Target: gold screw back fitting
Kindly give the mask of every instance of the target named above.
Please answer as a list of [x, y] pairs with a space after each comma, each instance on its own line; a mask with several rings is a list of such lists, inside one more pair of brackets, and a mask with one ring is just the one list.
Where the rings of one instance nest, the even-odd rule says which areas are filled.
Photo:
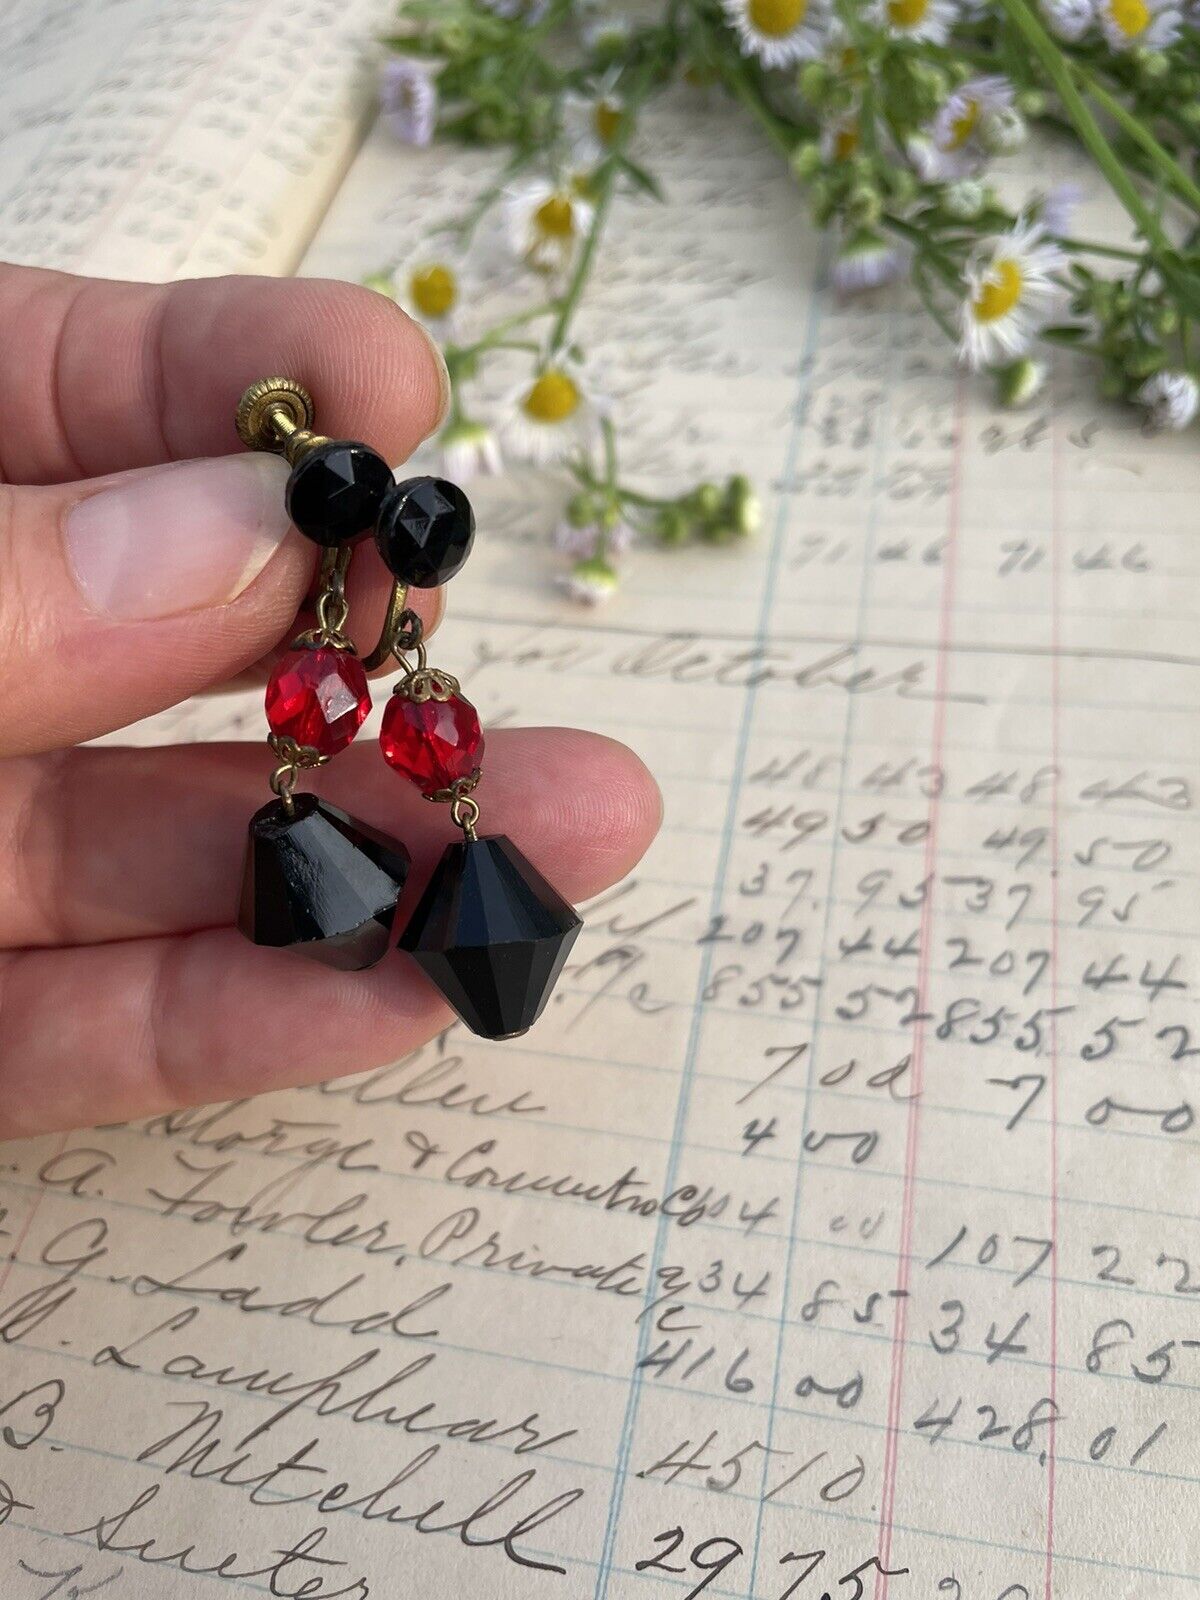
[[253, 450], [282, 454], [293, 467], [310, 450], [329, 441], [312, 430], [316, 410], [311, 396], [297, 381], [283, 376], [258, 380], [247, 388], [240, 399], [235, 418], [237, 432], [244, 445]]

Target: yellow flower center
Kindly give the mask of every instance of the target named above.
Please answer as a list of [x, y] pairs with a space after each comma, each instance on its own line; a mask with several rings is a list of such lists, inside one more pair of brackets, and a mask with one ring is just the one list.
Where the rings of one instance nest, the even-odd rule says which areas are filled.
[[1149, 8], [1144, 0], [1108, 0], [1108, 8], [1111, 19], [1125, 36], [1132, 39], [1140, 36], [1147, 28], [1151, 20]]
[[537, 379], [522, 401], [523, 410], [533, 420], [542, 424], [558, 424], [568, 419], [578, 408], [581, 398], [578, 386], [566, 372], [556, 368], [548, 368]]
[[568, 238], [572, 236], [575, 224], [573, 203], [569, 195], [554, 193], [535, 210], [533, 220], [535, 228], [542, 236], [550, 238]]
[[951, 121], [948, 148], [954, 150], [961, 148], [970, 137], [979, 120], [981, 109], [978, 100], [972, 99], [967, 101], [962, 112]]
[[444, 317], [453, 307], [457, 298], [458, 286], [454, 272], [445, 264], [433, 263], [414, 272], [410, 279], [410, 291], [412, 300], [416, 308], [424, 317]]
[[780, 38], [789, 34], [802, 23], [808, 10], [809, 0], [749, 0], [747, 16], [755, 32], [771, 38]]
[[860, 133], [857, 124], [852, 123], [844, 125], [836, 131], [833, 142], [833, 155], [836, 160], [843, 161], [850, 159], [858, 150], [860, 142]]
[[593, 124], [597, 136], [603, 144], [610, 145], [615, 138], [621, 122], [622, 110], [620, 106], [608, 100], [598, 100], [595, 105], [593, 115]]
[[930, 0], [888, 0], [887, 10], [890, 22], [897, 28], [914, 28], [920, 24], [928, 10]]
[[1020, 298], [1024, 282], [1024, 278], [1020, 268], [1011, 258], [1003, 258], [994, 264], [991, 277], [983, 284], [977, 297], [972, 304], [972, 310], [976, 320], [982, 323], [994, 322], [1011, 311]]

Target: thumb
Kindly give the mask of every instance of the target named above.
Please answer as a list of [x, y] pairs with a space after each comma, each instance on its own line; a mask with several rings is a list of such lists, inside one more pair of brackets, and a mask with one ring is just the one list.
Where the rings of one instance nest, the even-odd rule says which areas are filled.
[[280, 640], [303, 601], [315, 564], [316, 548], [292, 529], [283, 504], [288, 465], [272, 455], [244, 454], [182, 462], [54, 488], [0, 486], [0, 671], [6, 684], [0, 754], [9, 755], [69, 745], [128, 724], [237, 674]]

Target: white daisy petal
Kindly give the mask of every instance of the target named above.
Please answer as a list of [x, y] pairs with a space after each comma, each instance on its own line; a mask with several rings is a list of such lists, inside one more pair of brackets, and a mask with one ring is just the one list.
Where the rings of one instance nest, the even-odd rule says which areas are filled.
[[823, 51], [829, 24], [829, 0], [721, 0], [727, 22], [736, 34], [742, 54], [755, 57], [767, 68], [785, 67], [802, 60], [817, 58]]
[[1021, 221], [1005, 234], [981, 242], [965, 272], [967, 292], [960, 310], [960, 360], [975, 370], [1008, 365], [1026, 353], [1031, 342], [1055, 315], [1064, 293], [1055, 275], [1063, 269], [1066, 259], [1060, 248], [1046, 237], [1039, 224]]
[[1059, 38], [1067, 42], [1078, 42], [1089, 31], [1095, 18], [1095, 12], [1092, 0], [1040, 0], [1040, 9], [1043, 17], [1051, 31]]
[[576, 361], [559, 357], [510, 393], [506, 405], [506, 419], [502, 428], [504, 446], [509, 454], [538, 466], [552, 465], [594, 445], [601, 408]]
[[1182, 11], [1178, 0], [1094, 0], [1094, 13], [1106, 40], [1113, 50], [1123, 51], [1135, 48], [1153, 51], [1162, 50], [1178, 37], [1182, 24]]
[[538, 270], [551, 273], [565, 273], [581, 240], [590, 228], [594, 207], [570, 188], [539, 177], [509, 188], [505, 197], [504, 218], [510, 246], [516, 256]]
[[431, 238], [420, 245], [392, 273], [392, 296], [412, 317], [421, 322], [439, 339], [444, 340], [455, 337], [462, 308], [469, 296], [470, 277], [466, 261], [458, 248]]
[[381, 69], [379, 94], [382, 116], [393, 134], [402, 142], [419, 147], [427, 147], [431, 142], [435, 131], [438, 99], [430, 65], [402, 56], [393, 56], [386, 61]]
[[927, 148], [920, 154], [912, 152], [923, 169], [921, 174], [931, 179], [950, 179], [974, 174], [985, 163], [990, 152], [984, 138], [984, 130], [994, 126], [994, 118], [1013, 107], [1014, 89], [1007, 79], [994, 74], [968, 80], [953, 92], [942, 106], [927, 134]]
[[875, 20], [895, 37], [940, 44], [944, 44], [959, 15], [959, 5], [953, 0], [875, 0]]

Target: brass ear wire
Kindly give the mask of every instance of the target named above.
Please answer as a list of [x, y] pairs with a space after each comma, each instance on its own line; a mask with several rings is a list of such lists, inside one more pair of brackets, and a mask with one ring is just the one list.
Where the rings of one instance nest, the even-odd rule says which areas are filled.
[[407, 608], [408, 585], [398, 580], [393, 583], [383, 627], [376, 645], [368, 655], [362, 658], [365, 670], [372, 671], [381, 666], [391, 657], [398, 658], [402, 650], [415, 648], [421, 638], [421, 626], [419, 616]]
[[314, 403], [308, 391], [296, 381], [285, 377], [272, 377], [255, 381], [244, 391], [236, 411], [235, 424], [240, 439], [250, 449], [282, 454], [293, 467], [310, 450], [329, 441], [326, 437], [312, 432], [315, 413]]

